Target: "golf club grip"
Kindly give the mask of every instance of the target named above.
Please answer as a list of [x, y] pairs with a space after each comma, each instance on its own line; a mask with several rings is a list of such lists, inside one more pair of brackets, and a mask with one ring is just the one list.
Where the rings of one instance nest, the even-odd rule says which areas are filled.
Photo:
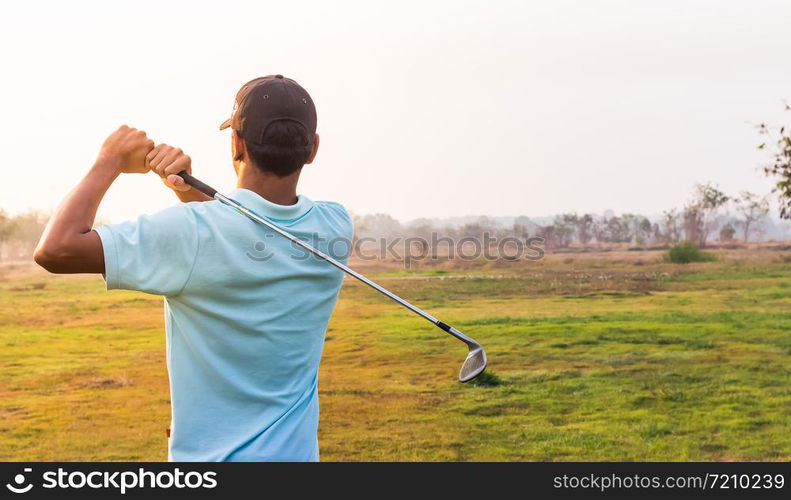
[[213, 188], [209, 186], [201, 181], [195, 178], [186, 172], [184, 170], [178, 174], [187, 184], [196, 189], [202, 192], [213, 199], [218, 191]]

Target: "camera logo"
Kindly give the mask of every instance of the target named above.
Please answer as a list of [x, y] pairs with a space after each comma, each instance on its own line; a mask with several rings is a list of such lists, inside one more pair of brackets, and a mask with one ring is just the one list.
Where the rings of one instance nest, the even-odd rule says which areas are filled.
[[[29, 484], [25, 486], [23, 486], [26, 481], [25, 475], [20, 473], [14, 476], [14, 483], [17, 485], [15, 486], [9, 483], [6, 484], [6, 486], [11, 492], [20, 494], [21, 493], [26, 493], [33, 488], [33, 484]], [[24, 468], [22, 472], [27, 473], [33, 472], [31, 468]]]
[[[265, 262], [272, 258], [274, 254], [270, 251], [268, 251], [266, 244], [262, 241], [256, 241], [253, 247], [257, 255], [250, 252], [246, 252], [247, 258], [255, 262]], [[266, 234], [265, 237], [273, 237], [273, 234]]]

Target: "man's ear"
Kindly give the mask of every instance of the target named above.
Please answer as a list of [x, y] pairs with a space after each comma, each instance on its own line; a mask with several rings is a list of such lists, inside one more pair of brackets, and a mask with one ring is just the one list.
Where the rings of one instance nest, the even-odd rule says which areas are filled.
[[320, 139], [319, 134], [315, 133], [314, 136], [312, 151], [308, 159], [305, 163], [308, 164], [312, 163], [317, 153], [320, 141]]
[[246, 146], [243, 139], [241, 137], [234, 129], [231, 134], [232, 136], [232, 152], [234, 161], [242, 161], [246, 154]]

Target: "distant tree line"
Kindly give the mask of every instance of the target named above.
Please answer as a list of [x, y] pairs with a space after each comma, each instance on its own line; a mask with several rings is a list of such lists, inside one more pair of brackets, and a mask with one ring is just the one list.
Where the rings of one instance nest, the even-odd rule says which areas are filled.
[[[544, 238], [548, 247], [563, 248], [575, 243], [585, 245], [592, 243], [621, 243], [667, 245], [689, 240], [700, 246], [704, 246], [713, 238], [722, 241], [732, 241], [738, 239], [746, 242], [762, 233], [762, 223], [770, 209], [768, 197], [744, 191], [735, 197], [728, 196], [710, 183], [696, 185], [691, 200], [680, 209], [671, 209], [663, 212], [659, 220], [653, 220], [643, 215], [627, 213], [621, 215], [601, 216], [586, 214], [567, 213], [556, 216], [553, 223], [539, 227], [536, 235]], [[735, 210], [735, 215], [722, 212], [728, 206]]]
[[[439, 224], [429, 219], [419, 219], [403, 224], [386, 213], [354, 217], [356, 237], [418, 237], [430, 242], [433, 237], [468, 238], [483, 238], [485, 233], [492, 237], [543, 238], [547, 248], [565, 248], [574, 245], [586, 246], [594, 244], [623, 243], [638, 245], [669, 245], [683, 241], [690, 241], [702, 247], [714, 239], [726, 242], [741, 240], [746, 242], [762, 237], [763, 224], [770, 210], [768, 197], [745, 191], [734, 197], [728, 196], [711, 183], [695, 185], [691, 200], [680, 209], [666, 210], [659, 219], [631, 213], [604, 215], [566, 213], [558, 215], [549, 223], [522, 216], [515, 218], [512, 227], [503, 227], [488, 217], [480, 217], [474, 221], [456, 225]], [[733, 212], [725, 212], [725, 208], [731, 208]]]

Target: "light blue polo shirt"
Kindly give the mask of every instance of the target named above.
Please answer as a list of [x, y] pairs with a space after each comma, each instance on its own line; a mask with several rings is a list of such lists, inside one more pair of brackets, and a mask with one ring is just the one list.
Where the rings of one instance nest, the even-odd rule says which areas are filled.
[[[218, 201], [183, 203], [137, 220], [96, 228], [103, 245], [107, 288], [136, 290], [165, 297], [165, 323], [172, 412], [169, 461], [318, 461], [319, 455], [317, 438], [318, 414], [317, 375], [328, 321], [337, 299], [344, 273]], [[301, 195], [293, 206], [275, 205], [249, 190], [236, 189], [229, 196], [331, 256], [345, 262], [351, 250], [352, 222], [344, 207], [334, 202], [314, 202]]]

